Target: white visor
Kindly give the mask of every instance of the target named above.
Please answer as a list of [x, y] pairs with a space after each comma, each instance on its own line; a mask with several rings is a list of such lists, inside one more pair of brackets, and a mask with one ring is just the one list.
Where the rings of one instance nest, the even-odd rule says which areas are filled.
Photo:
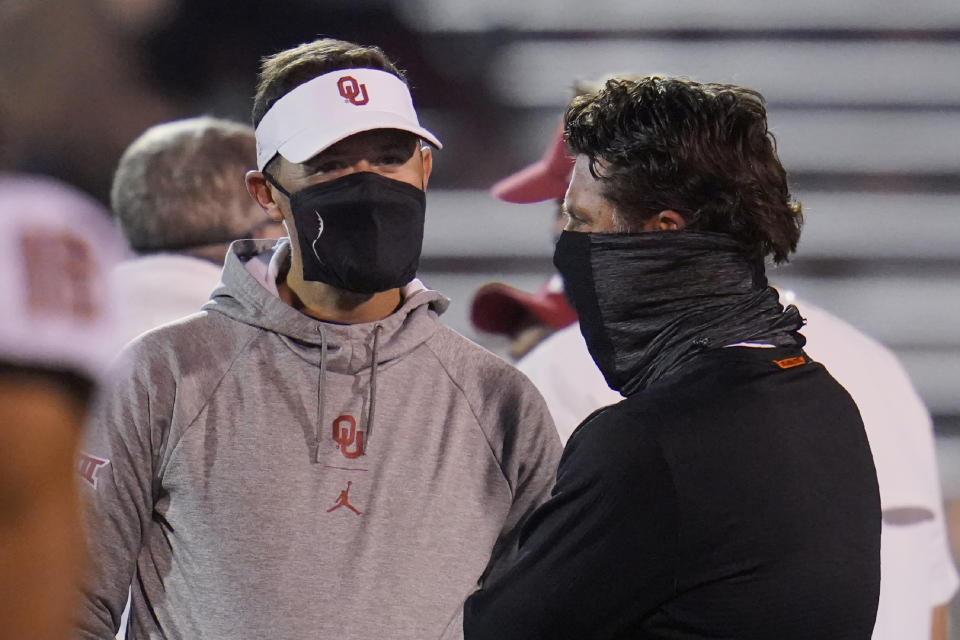
[[338, 70], [315, 78], [297, 87], [274, 103], [256, 127], [257, 157], [258, 169], [262, 171], [268, 162], [278, 153], [292, 163], [302, 163], [337, 142], [353, 134], [375, 129], [397, 129], [410, 132], [439, 148], [443, 147], [434, 135], [420, 125], [407, 85], [395, 75], [382, 70], [360, 68]]

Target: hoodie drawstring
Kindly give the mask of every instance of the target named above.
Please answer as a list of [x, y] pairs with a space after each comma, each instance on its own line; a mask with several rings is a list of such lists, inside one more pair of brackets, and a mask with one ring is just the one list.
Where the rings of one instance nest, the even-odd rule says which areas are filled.
[[367, 420], [365, 441], [369, 444], [369, 439], [372, 431], [376, 396], [376, 385], [378, 365], [378, 357], [379, 335], [383, 328], [381, 324], [377, 324], [374, 329], [374, 334], [370, 380], [370, 397]]
[[[325, 400], [325, 384], [327, 367], [328, 345], [326, 333], [322, 325], [317, 325], [317, 331], [321, 337], [321, 354], [318, 378], [318, 393], [317, 411], [315, 423], [315, 443], [314, 460], [319, 464], [321, 452], [323, 411]], [[376, 386], [378, 367], [379, 336], [383, 329], [382, 325], [377, 324], [374, 329], [370, 378], [370, 391], [368, 411], [364, 436], [364, 441], [368, 443], [374, 420], [376, 396]]]
[[326, 375], [326, 371], [328, 347], [326, 333], [322, 325], [317, 325], [317, 330], [321, 337], [321, 356], [318, 377], [318, 397], [317, 412], [315, 424], [315, 453], [314, 458], [315, 462], [319, 463], [322, 438], [322, 426], [323, 410], [325, 401], [324, 394], [324, 386]]

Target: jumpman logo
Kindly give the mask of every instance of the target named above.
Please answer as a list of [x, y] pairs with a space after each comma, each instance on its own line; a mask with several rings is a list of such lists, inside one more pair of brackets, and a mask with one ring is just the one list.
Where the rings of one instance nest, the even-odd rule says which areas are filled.
[[334, 506], [327, 510], [328, 513], [333, 511], [341, 507], [346, 507], [358, 515], [363, 514], [349, 503], [348, 494], [353, 481], [348, 481], [346, 490], [341, 491]]

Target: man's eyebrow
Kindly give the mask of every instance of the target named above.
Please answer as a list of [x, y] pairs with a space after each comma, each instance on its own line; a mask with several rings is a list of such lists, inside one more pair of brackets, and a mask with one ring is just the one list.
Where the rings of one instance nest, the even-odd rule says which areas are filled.
[[335, 150], [327, 149], [301, 163], [307, 165], [316, 165], [332, 159], [336, 159], [342, 156], [343, 154]]
[[353, 157], [356, 154], [354, 154], [336, 149], [327, 149], [305, 161], [301, 164], [307, 167], [314, 168], [326, 163], [339, 161], [344, 159]]
[[401, 152], [411, 155], [416, 151], [416, 145], [409, 144], [404, 140], [386, 140], [379, 143], [372, 145], [364, 151], [352, 150], [348, 149], [344, 150], [333, 147], [327, 149], [309, 159], [302, 164], [309, 166], [313, 166], [333, 160], [358, 157], [372, 153], [397, 152]]

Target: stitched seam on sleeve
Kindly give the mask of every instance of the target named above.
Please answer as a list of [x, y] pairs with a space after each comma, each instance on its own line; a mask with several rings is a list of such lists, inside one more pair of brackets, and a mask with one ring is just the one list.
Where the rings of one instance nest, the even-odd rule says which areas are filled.
[[183, 428], [179, 435], [173, 443], [168, 442], [168, 452], [164, 457], [158, 470], [157, 477], [161, 484], [167, 467], [179, 448], [186, 434], [197, 422], [202, 412], [210, 403], [223, 381], [232, 370], [240, 357], [245, 353], [252, 342], [262, 335], [263, 329], [255, 328], [254, 334], [239, 347], [220, 377], [197, 409], [194, 415]]
[[461, 385], [450, 372], [446, 364], [436, 351], [431, 343], [432, 339], [426, 341], [425, 345], [440, 365], [447, 377], [460, 393], [469, 408], [480, 431], [487, 445], [491, 455], [496, 462], [501, 475], [510, 492], [511, 502], [515, 499], [515, 488], [510, 482], [503, 468], [502, 460], [498, 457], [487, 433], [477, 413], [468, 396]]

